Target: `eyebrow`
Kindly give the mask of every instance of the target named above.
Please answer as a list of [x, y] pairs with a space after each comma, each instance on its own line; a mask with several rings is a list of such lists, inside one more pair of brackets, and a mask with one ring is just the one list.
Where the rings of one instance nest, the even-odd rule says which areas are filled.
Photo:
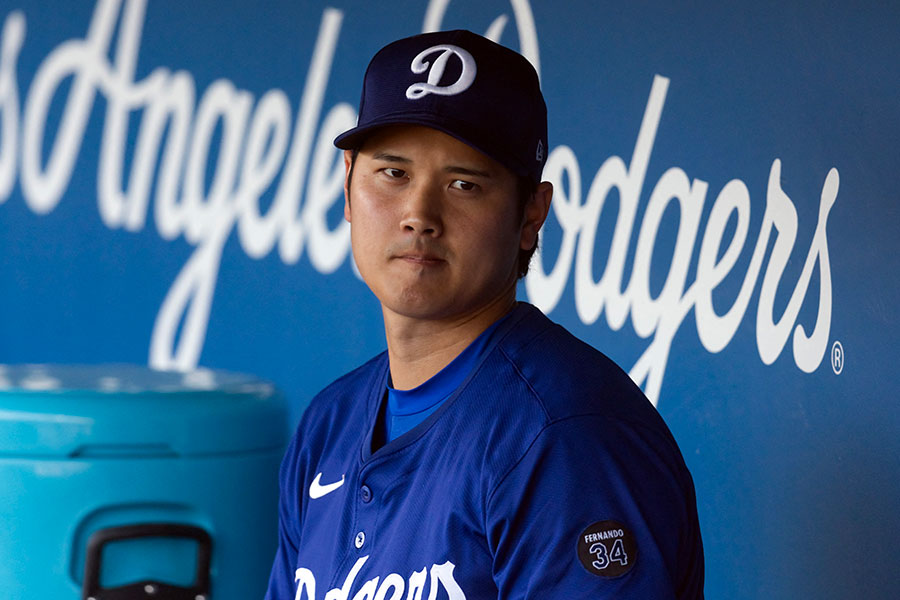
[[412, 160], [401, 156], [391, 154], [387, 152], [380, 151], [373, 154], [373, 159], [382, 161], [400, 163], [407, 164], [412, 162]]
[[[491, 178], [492, 174], [488, 171], [476, 169], [469, 167], [454, 165], [449, 165], [443, 168], [444, 173], [469, 176], [475, 176], [485, 178]], [[400, 164], [412, 164], [412, 159], [382, 151], [378, 151], [373, 155], [373, 159], [388, 162]]]
[[451, 174], [455, 174], [480, 177], [485, 178], [490, 178], [491, 174], [490, 172], [459, 166], [448, 166], [444, 168], [444, 172]]

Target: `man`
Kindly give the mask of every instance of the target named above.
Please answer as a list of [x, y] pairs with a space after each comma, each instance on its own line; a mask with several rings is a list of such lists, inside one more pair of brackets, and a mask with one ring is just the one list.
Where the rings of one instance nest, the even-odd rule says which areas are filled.
[[547, 149], [545, 106], [534, 70], [522, 56], [465, 30], [420, 35], [390, 44], [373, 57], [365, 77], [358, 125], [334, 141], [346, 153], [345, 217], [351, 224], [353, 254], [362, 278], [381, 302], [388, 350], [329, 386], [312, 401], [286, 454], [281, 470], [280, 541], [268, 588], [268, 599], [380, 600], [558, 598], [702, 598], [703, 560], [693, 485], [674, 440], [653, 407], [622, 370], [527, 304], [515, 302], [516, 282], [525, 272], [550, 204], [552, 186], [540, 179]]

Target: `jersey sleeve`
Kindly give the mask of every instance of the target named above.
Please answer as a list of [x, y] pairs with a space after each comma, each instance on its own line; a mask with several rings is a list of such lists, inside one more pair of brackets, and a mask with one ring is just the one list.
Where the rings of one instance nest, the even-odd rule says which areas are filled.
[[297, 493], [299, 488], [298, 473], [298, 440], [301, 436], [297, 434], [293, 438], [286, 451], [279, 470], [279, 480], [280, 490], [279, 497], [278, 544], [268, 584], [265, 600], [291, 600], [295, 597], [294, 573], [300, 540], [299, 531], [301, 503]]
[[493, 575], [503, 600], [550, 598], [585, 599], [702, 599], [703, 558], [692, 482], [675, 443], [668, 434], [646, 426], [600, 416], [569, 417], [546, 426], [516, 464], [502, 478], [486, 500], [486, 528], [489, 546], [494, 559]]

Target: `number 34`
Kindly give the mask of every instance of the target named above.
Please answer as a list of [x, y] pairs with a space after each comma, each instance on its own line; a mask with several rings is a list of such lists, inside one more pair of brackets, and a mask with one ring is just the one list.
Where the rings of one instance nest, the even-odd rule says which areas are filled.
[[591, 563], [596, 569], [601, 570], [605, 569], [610, 565], [611, 561], [619, 562], [622, 566], [628, 565], [628, 557], [625, 551], [622, 538], [615, 540], [611, 550], [608, 550], [606, 546], [602, 543], [598, 542], [592, 545], [589, 550], [590, 553], [596, 555], [597, 559]]

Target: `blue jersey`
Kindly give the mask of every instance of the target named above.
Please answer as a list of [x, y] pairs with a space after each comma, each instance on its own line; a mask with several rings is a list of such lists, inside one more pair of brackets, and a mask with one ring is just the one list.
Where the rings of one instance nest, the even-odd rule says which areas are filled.
[[372, 453], [372, 436], [383, 402], [389, 367], [385, 353], [331, 384], [315, 398], [304, 415], [281, 466], [280, 539], [266, 598], [270, 600], [459, 600], [547, 598], [702, 599], [703, 556], [692, 481], [675, 442], [660, 416], [629, 377], [604, 355], [572, 336], [530, 305], [520, 304], [496, 331], [470, 374], [440, 408], [411, 430]]

